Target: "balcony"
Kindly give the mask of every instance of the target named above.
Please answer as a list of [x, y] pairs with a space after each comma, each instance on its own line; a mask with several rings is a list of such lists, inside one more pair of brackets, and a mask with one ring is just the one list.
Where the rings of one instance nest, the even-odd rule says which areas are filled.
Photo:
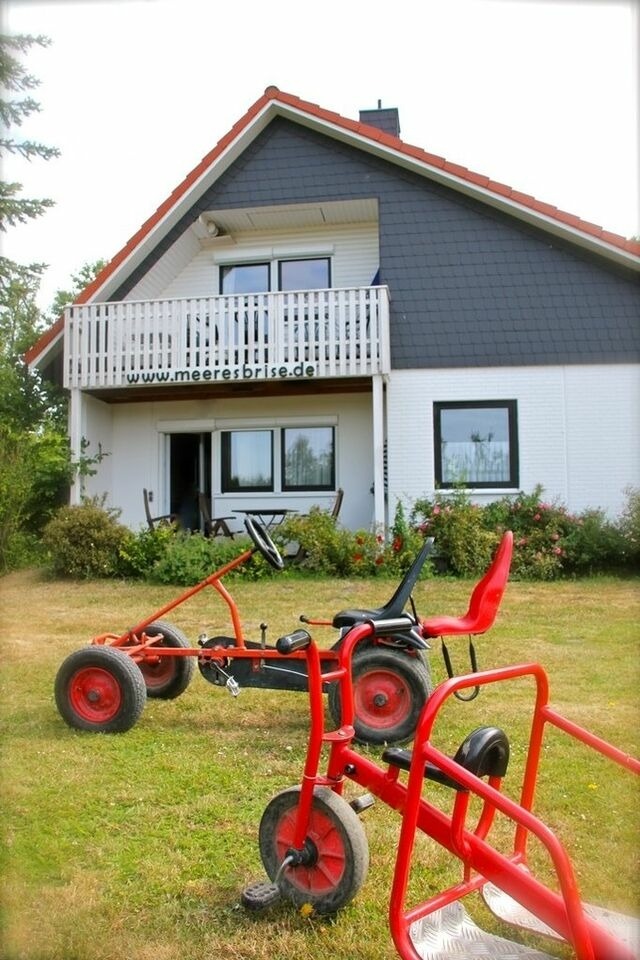
[[86, 390], [112, 388], [144, 389], [148, 385], [176, 385], [313, 378], [360, 377], [389, 372], [389, 290], [384, 286], [144, 301], [92, 303], [65, 308], [65, 387]]

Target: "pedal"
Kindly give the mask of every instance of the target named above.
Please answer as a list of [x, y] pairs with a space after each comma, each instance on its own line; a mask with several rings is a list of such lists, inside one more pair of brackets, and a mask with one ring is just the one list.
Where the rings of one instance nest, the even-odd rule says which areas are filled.
[[535, 949], [486, 932], [477, 926], [459, 901], [455, 901], [441, 909], [432, 912], [410, 926], [409, 933], [414, 948], [422, 960], [467, 960], [472, 957], [476, 960], [494, 960], [500, 956], [508, 960], [555, 960], [552, 956]]
[[241, 901], [244, 907], [250, 910], [256, 911], [265, 909], [276, 904], [281, 899], [280, 891], [277, 884], [264, 881], [256, 881], [245, 888], [242, 893], [241, 897]]
[[359, 815], [371, 807], [375, 804], [375, 798], [371, 793], [367, 793], [350, 801], [350, 806], [358, 816]]

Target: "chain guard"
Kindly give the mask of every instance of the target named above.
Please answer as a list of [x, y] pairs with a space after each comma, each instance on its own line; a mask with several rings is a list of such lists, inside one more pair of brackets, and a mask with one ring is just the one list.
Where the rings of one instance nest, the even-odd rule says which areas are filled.
[[[221, 652], [220, 657], [212, 658], [202, 656], [198, 658], [198, 665], [201, 675], [209, 682], [215, 685], [224, 687], [226, 685], [229, 665], [229, 659]], [[221, 636], [209, 638], [201, 644], [202, 649], [221, 648], [234, 648], [237, 646], [235, 638]], [[215, 664], [217, 663], [226, 673], [222, 674]]]

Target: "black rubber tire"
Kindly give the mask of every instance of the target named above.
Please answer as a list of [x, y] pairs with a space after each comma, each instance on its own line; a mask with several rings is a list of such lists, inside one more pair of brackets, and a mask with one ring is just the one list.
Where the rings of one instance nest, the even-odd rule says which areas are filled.
[[[194, 675], [197, 656], [162, 657], [157, 664], [141, 661], [138, 665], [146, 686], [146, 693], [149, 698], [164, 699], [175, 699], [187, 689]], [[191, 645], [182, 631], [167, 621], [157, 619], [144, 630], [148, 637], [158, 634], [162, 634], [163, 640], [153, 646], [189, 649]]]
[[[369, 861], [368, 843], [362, 824], [353, 810], [343, 798], [326, 787], [315, 787], [309, 832], [305, 842], [317, 852], [316, 865], [285, 868], [278, 882], [281, 896], [299, 906], [310, 905], [316, 914], [332, 914], [342, 908], [358, 893], [366, 878]], [[259, 827], [259, 846], [261, 858], [269, 878], [274, 881], [284, 857], [292, 844], [296, 810], [299, 803], [300, 787], [296, 786], [285, 790], [276, 795], [265, 808]]]
[[[400, 649], [396, 650], [379, 646], [370, 646], [355, 652], [352, 663], [355, 709], [355, 740], [361, 744], [374, 745], [405, 743], [413, 737], [422, 708], [433, 690], [429, 668], [422, 654], [412, 655]], [[330, 684], [328, 695], [328, 704], [331, 715], [337, 726], [341, 724], [341, 708], [339, 683]], [[378, 707], [374, 702], [374, 695], [386, 702]]]
[[57, 673], [54, 688], [56, 704], [61, 715], [70, 727], [81, 730], [106, 733], [122, 733], [133, 727], [141, 715], [146, 701], [146, 689], [143, 677], [135, 662], [124, 651], [108, 646], [93, 645], [74, 652], [64, 660]]

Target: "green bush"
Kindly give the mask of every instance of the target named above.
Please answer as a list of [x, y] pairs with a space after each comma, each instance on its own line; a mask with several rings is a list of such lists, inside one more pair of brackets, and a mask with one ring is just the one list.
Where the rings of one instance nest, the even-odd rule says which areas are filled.
[[424, 535], [434, 537], [438, 570], [442, 572], [469, 577], [481, 575], [489, 564], [499, 539], [496, 529], [487, 529], [483, 519], [483, 509], [471, 502], [466, 490], [456, 489], [448, 493], [439, 493], [432, 499], [419, 499], [414, 503], [410, 520]]
[[120, 547], [118, 568], [121, 575], [126, 578], [141, 579], [148, 579], [157, 563], [163, 558], [170, 544], [176, 537], [175, 527], [167, 526], [157, 526], [152, 529], [145, 528], [136, 533], [130, 531]]
[[120, 552], [129, 534], [128, 530], [117, 521], [117, 511], [105, 510], [97, 498], [76, 506], [62, 507], [43, 529], [43, 541], [48, 551], [53, 571], [58, 576], [85, 579], [117, 576], [120, 568]]
[[616, 525], [608, 521], [603, 511], [597, 510], [589, 510], [572, 519], [568, 530], [562, 541], [563, 555], [562, 564], [563, 572], [569, 574], [586, 575], [619, 569], [626, 564], [626, 547], [624, 537]]
[[[149, 577], [153, 582], [189, 586], [197, 584], [219, 568], [237, 557], [242, 551], [253, 547], [252, 541], [246, 536], [237, 537], [232, 540], [224, 538], [206, 538], [200, 533], [178, 533], [165, 543], [161, 557], [154, 564]], [[271, 574], [274, 570], [259, 553], [255, 553], [249, 560], [227, 575], [240, 577], [250, 580], [258, 580]]]
[[623, 539], [625, 560], [628, 565], [637, 569], [640, 564], [640, 488], [628, 487], [624, 490], [626, 497], [626, 503], [618, 519], [617, 527]]
[[[350, 531], [340, 526], [330, 513], [314, 506], [306, 516], [289, 518], [276, 529], [274, 536], [283, 553], [291, 543], [299, 544], [303, 558], [296, 568], [323, 575], [345, 577], [402, 576], [413, 561], [424, 542], [424, 535], [417, 530], [409, 528], [404, 519], [403, 509], [400, 504], [390, 541], [382, 533], [362, 530]], [[429, 571], [429, 566], [425, 565], [425, 577]]]
[[562, 505], [541, 501], [542, 489], [538, 485], [531, 494], [519, 493], [515, 497], [507, 496], [483, 507], [483, 520], [487, 528], [501, 532], [507, 529], [512, 530], [514, 535], [514, 551], [510, 574], [515, 578], [538, 580], [553, 580], [562, 573], [564, 560], [566, 556], [565, 539], [575, 522]]

